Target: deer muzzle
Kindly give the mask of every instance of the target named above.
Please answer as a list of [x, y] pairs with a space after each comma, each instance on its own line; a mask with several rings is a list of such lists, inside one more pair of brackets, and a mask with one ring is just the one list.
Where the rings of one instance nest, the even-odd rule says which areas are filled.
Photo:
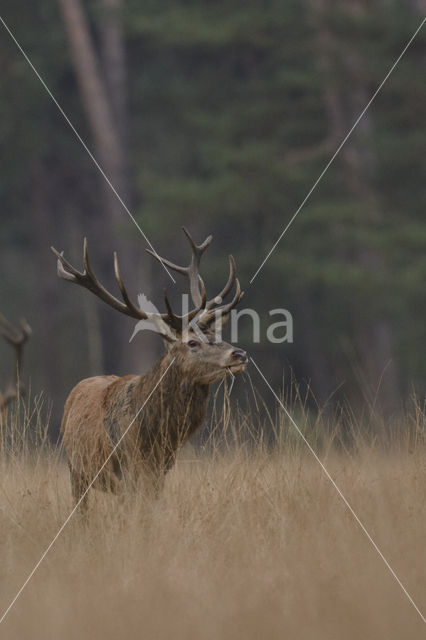
[[228, 366], [229, 370], [233, 373], [244, 371], [245, 368], [248, 362], [248, 358], [247, 354], [244, 350], [240, 349], [236, 349], [232, 351], [231, 356], [230, 362]]

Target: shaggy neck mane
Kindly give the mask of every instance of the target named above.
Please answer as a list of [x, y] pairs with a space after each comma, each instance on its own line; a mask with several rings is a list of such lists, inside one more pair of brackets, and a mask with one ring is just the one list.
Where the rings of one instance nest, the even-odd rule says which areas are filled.
[[[209, 385], [196, 382], [193, 376], [185, 372], [179, 354], [166, 353], [156, 364], [151, 371], [138, 377], [135, 392], [136, 403], [139, 407], [146, 403], [138, 418], [140, 442], [142, 453], [151, 455], [158, 449], [157, 454], [164, 458], [164, 447], [166, 452], [164, 463], [168, 466], [168, 457], [173, 457], [178, 448], [197, 430], [205, 418], [209, 392]], [[146, 400], [150, 393], [152, 394], [147, 403]]]

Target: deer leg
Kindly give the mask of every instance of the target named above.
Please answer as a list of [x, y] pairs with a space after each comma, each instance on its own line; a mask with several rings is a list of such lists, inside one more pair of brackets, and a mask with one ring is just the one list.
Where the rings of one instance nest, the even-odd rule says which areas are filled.
[[143, 476], [144, 478], [144, 488], [148, 497], [154, 499], [158, 499], [162, 491], [164, 485], [165, 475], [163, 469], [155, 467], [150, 465], [148, 468], [145, 468]]
[[87, 514], [88, 502], [88, 495], [86, 492], [89, 485], [88, 481], [85, 477], [78, 473], [70, 466], [70, 475], [72, 496], [74, 501], [74, 505], [79, 507], [80, 512], [83, 514]]
[[155, 475], [152, 479], [152, 495], [154, 499], [158, 499], [164, 488], [165, 476], [164, 472], [159, 472], [159, 473]]
[[175, 462], [176, 455], [174, 451], [169, 451], [164, 457], [161, 464], [157, 465], [150, 465], [148, 472], [148, 479], [149, 493], [154, 499], [158, 499], [163, 490], [165, 481], [165, 477], [167, 473], [173, 466]]

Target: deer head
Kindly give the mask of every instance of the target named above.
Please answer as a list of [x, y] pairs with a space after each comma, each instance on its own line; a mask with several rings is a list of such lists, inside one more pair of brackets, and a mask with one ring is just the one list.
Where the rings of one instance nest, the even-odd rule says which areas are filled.
[[[179, 266], [147, 249], [150, 254], [168, 268], [188, 278], [189, 282], [189, 290], [193, 308], [181, 316], [174, 313], [166, 292], [164, 290], [165, 313], [146, 312], [136, 306], [130, 299], [120, 273], [117, 253], [114, 253], [114, 267], [116, 280], [121, 293], [122, 301], [110, 294], [99, 281], [90, 267], [87, 240], [84, 240], [83, 258], [84, 272], [79, 272], [52, 246], [52, 250], [58, 259], [58, 276], [79, 285], [89, 290], [111, 307], [132, 318], [151, 322], [163, 338], [168, 350], [176, 360], [184, 374], [202, 384], [208, 384], [223, 377], [228, 373], [234, 373], [244, 370], [247, 362], [246, 352], [220, 340], [221, 328], [228, 318], [231, 311], [239, 302], [243, 294], [236, 275], [235, 260], [229, 255], [229, 277], [223, 289], [214, 297], [207, 300], [204, 283], [199, 273], [200, 259], [212, 240], [211, 235], [200, 245], [196, 245], [187, 230], [183, 228], [191, 249], [191, 260], [187, 267]], [[235, 286], [235, 291], [231, 300], [227, 303], [222, 302]]]
[[6, 407], [12, 400], [25, 392], [21, 379], [22, 359], [24, 346], [32, 332], [31, 328], [25, 319], [21, 318], [19, 322], [19, 326], [14, 326], [8, 322], [4, 316], [0, 313], [0, 332], [5, 340], [14, 348], [15, 354], [15, 361], [13, 377], [8, 389], [2, 396], [2, 408]]

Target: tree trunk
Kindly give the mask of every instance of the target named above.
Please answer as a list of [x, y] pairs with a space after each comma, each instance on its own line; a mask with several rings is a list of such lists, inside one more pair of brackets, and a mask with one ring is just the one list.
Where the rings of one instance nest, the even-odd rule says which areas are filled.
[[[132, 187], [131, 174], [128, 157], [128, 120], [127, 97], [127, 74], [123, 20], [124, 0], [98, 0], [100, 8], [100, 18], [97, 24], [100, 42], [100, 59], [108, 97], [123, 152], [123, 162], [121, 183], [122, 187], [122, 194], [128, 207], [132, 206], [134, 196]], [[126, 254], [122, 259], [125, 269], [127, 285], [131, 291], [138, 292], [140, 288], [141, 258], [143, 238], [135, 229], [135, 234], [126, 236]], [[133, 371], [138, 371], [141, 364], [141, 352], [144, 363], [148, 362], [150, 366], [154, 361], [155, 345], [152, 345], [152, 336], [143, 336], [138, 337], [130, 347], [123, 350], [124, 361], [122, 366], [129, 367]], [[151, 289], [151, 279], [145, 269], [143, 280], [146, 284], [144, 294], [149, 294]], [[129, 219], [129, 225], [133, 224]]]
[[[124, 152], [105, 85], [101, 73], [95, 49], [90, 32], [87, 17], [79, 0], [59, 0], [71, 48], [73, 62], [83, 102], [93, 135], [96, 151], [101, 166], [119, 194], [123, 193], [124, 159]], [[105, 202], [110, 221], [122, 219], [122, 206], [103, 178], [102, 185], [105, 190]]]
[[[72, 58], [82, 99], [93, 137], [95, 148], [95, 156], [110, 182], [125, 203], [128, 197], [128, 189], [124, 143], [120, 133], [125, 127], [125, 108], [123, 84], [125, 80], [124, 63], [124, 53], [121, 37], [120, 17], [118, 13], [121, 3], [117, 0], [104, 0], [114, 11], [106, 18], [107, 24], [103, 37], [106, 65], [113, 65], [102, 75], [87, 17], [80, 0], [59, 0], [71, 49]], [[100, 259], [100, 273], [106, 280], [110, 279], [112, 271], [112, 253], [116, 246], [116, 227], [128, 223], [127, 214], [117, 197], [103, 176], [99, 174], [103, 206], [91, 217], [88, 236], [97, 241], [96, 252]], [[105, 373], [120, 372], [120, 365], [125, 370], [125, 362], [129, 352], [125, 338], [115, 317], [101, 311], [100, 320], [102, 335]], [[106, 50], [111, 46], [113, 51]], [[111, 86], [111, 92], [107, 89]]]
[[101, 45], [101, 52], [102, 66], [117, 130], [123, 147], [127, 148], [127, 93], [126, 62], [123, 26], [123, 0], [100, 0], [102, 12], [99, 26]]

